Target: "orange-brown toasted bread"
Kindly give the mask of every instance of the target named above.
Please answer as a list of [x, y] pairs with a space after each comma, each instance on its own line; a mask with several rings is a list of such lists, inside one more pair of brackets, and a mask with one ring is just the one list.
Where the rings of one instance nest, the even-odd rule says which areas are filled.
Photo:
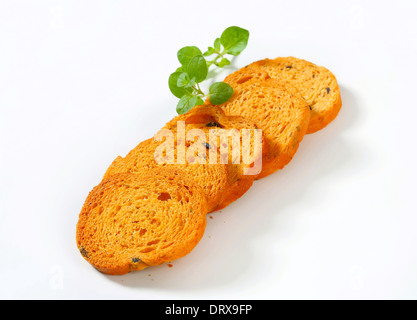
[[[196, 156], [194, 163], [190, 163], [182, 161], [182, 163], [175, 163], [179, 160], [176, 156], [173, 163], [163, 163], [162, 155], [155, 157], [162, 142], [153, 140], [155, 138], [151, 138], [142, 142], [128, 153], [124, 158], [118, 156], [107, 170], [104, 177], [106, 179], [115, 174], [120, 173], [136, 173], [147, 169], [151, 169], [161, 167], [166, 167], [178, 170], [191, 179], [203, 189], [207, 198], [208, 206], [208, 213], [218, 209], [223, 198], [223, 194], [229, 185], [229, 177], [227, 164], [218, 164], [208, 165], [196, 162], [199, 160]], [[174, 152], [176, 155], [178, 148], [174, 140]], [[186, 152], [189, 145], [185, 145]]]
[[311, 118], [307, 133], [313, 133], [323, 128], [331, 122], [337, 116], [342, 104], [339, 87], [335, 77], [329, 70], [324, 67], [318, 66], [308, 61], [292, 57], [281, 57], [274, 59], [266, 59], [255, 62], [237, 71], [226, 77], [225, 81], [231, 85], [238, 84], [251, 76], [256, 78], [260, 81], [269, 77], [287, 82], [298, 90], [309, 106], [311, 110]]
[[[194, 129], [199, 129], [205, 132], [208, 143], [207, 147], [216, 149], [217, 153], [216, 159], [219, 163], [222, 156], [221, 147], [222, 143], [227, 143], [227, 159], [229, 178], [229, 186], [224, 192], [223, 198], [216, 210], [220, 210], [243, 196], [252, 185], [254, 180], [258, 175], [255, 167], [256, 163], [260, 166], [259, 173], [262, 167], [262, 159], [269, 149], [266, 140], [261, 133], [258, 137], [257, 144], [255, 144], [255, 131], [258, 129], [252, 120], [239, 116], [226, 116], [224, 112], [220, 107], [207, 104], [205, 105], [197, 106], [187, 113], [176, 117], [166, 124], [164, 128], [172, 130], [176, 128], [178, 121], [184, 121], [187, 131]], [[239, 137], [236, 145], [237, 149], [233, 149], [233, 135], [238, 133]], [[222, 141], [221, 134], [230, 134], [230, 136], [224, 136]], [[250, 153], [246, 159], [244, 150]]]
[[138, 174], [116, 174], [104, 180], [90, 192], [80, 213], [76, 231], [76, 239], [78, 248], [83, 257], [98, 270], [107, 274], [118, 275], [143, 269], [149, 266], [154, 266], [180, 258], [190, 253], [203, 236], [206, 224], [207, 204], [203, 191], [190, 180], [184, 177], [181, 172], [159, 168], [154, 170], [138, 172]]
[[[302, 139], [307, 130], [309, 124], [311, 111], [305, 101], [295, 88], [283, 82], [266, 77], [261, 81], [250, 72], [248, 72], [237, 82], [231, 81], [229, 84], [233, 87], [234, 91], [233, 95], [230, 100], [223, 104], [219, 105], [227, 115], [238, 115], [253, 120], [258, 128], [262, 129], [264, 135], [269, 147], [268, 151], [264, 159], [262, 171], [256, 179], [259, 179], [271, 174], [287, 165], [295, 154]], [[208, 99], [205, 103], [209, 104]], [[227, 78], [224, 82], [228, 82]]]

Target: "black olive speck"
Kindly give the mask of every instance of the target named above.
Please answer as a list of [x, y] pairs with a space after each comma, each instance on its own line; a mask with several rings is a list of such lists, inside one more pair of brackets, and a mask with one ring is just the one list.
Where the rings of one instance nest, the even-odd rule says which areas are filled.
[[206, 148], [207, 149], [211, 149], [211, 147], [209, 143], [202, 143]]
[[81, 255], [88, 259], [89, 257], [88, 253], [84, 247], [82, 246], [81, 245], [80, 251]]
[[132, 261], [135, 263], [137, 263], [141, 261], [141, 259], [137, 258], [132, 258]]
[[330, 88], [328, 87], [326, 89], [328, 95], [330, 91]]

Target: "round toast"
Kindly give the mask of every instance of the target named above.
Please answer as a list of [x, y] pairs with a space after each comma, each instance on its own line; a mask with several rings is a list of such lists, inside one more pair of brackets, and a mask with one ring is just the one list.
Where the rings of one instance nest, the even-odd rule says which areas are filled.
[[339, 87], [335, 77], [329, 70], [324, 67], [316, 65], [308, 61], [293, 57], [279, 57], [275, 59], [266, 59], [255, 62], [233, 73], [226, 77], [225, 82], [232, 84], [238, 84], [251, 76], [256, 78], [260, 81], [266, 78], [271, 78], [286, 82], [297, 89], [310, 107], [311, 111], [310, 123], [308, 128], [307, 133], [313, 133], [325, 127], [337, 116], [342, 104]]
[[[208, 212], [212, 212], [218, 209], [221, 202], [225, 191], [229, 185], [229, 174], [227, 165], [221, 164], [208, 165], [196, 162], [191, 164], [189, 163], [159, 163], [155, 157], [156, 152], [161, 145], [161, 141], [156, 141], [153, 137], [142, 142], [128, 153], [124, 158], [120, 157], [116, 158], [107, 170], [104, 176], [104, 180], [115, 174], [122, 173], [135, 173], [160, 167], [165, 167], [178, 170], [191, 179], [202, 188], [206, 196], [208, 205]], [[178, 150], [177, 143], [174, 143], [174, 151], [176, 155]], [[178, 157], [175, 157], [174, 161], [178, 161]], [[187, 144], [184, 149], [187, 149]]]
[[202, 238], [206, 225], [207, 204], [203, 191], [190, 180], [183, 177], [181, 172], [159, 168], [153, 170], [140, 172], [136, 174], [116, 174], [104, 180], [90, 192], [80, 213], [76, 231], [76, 240], [79, 251], [88, 262], [101, 272], [113, 275], [119, 275], [172, 261], [189, 254]]
[[[194, 129], [199, 129], [205, 132], [208, 143], [207, 147], [216, 149], [217, 153], [217, 162], [222, 157], [220, 147], [222, 143], [227, 142], [227, 161], [229, 177], [229, 186], [224, 192], [223, 198], [216, 210], [222, 209], [238, 199], [246, 193], [252, 185], [258, 174], [255, 167], [255, 164], [262, 166], [262, 159], [269, 149], [265, 139], [261, 133], [258, 137], [257, 144], [255, 144], [255, 130], [257, 130], [256, 124], [250, 119], [239, 116], [226, 116], [221, 107], [206, 104], [195, 107], [187, 113], [176, 117], [166, 124], [164, 128], [172, 130], [176, 128], [178, 121], [184, 121], [187, 131]], [[233, 130], [239, 130], [239, 150], [233, 150], [233, 137], [228, 137], [226, 141], [220, 138], [222, 132], [235, 133]], [[250, 158], [245, 158], [244, 151], [245, 146], [250, 154]], [[244, 135], [250, 135], [249, 139]]]
[[[260, 179], [269, 175], [282, 168], [290, 162], [297, 150], [299, 145], [307, 131], [309, 124], [311, 112], [307, 104], [295, 88], [283, 82], [265, 76], [261, 81], [249, 71], [241, 77], [239, 82], [234, 82], [227, 79], [225, 81], [233, 87], [234, 91], [233, 96], [226, 103], [219, 105], [227, 115], [239, 115], [253, 120], [258, 128], [262, 129], [263, 133], [268, 144], [268, 151], [264, 157], [262, 170], [257, 179]], [[206, 103], [210, 103], [207, 99]]]

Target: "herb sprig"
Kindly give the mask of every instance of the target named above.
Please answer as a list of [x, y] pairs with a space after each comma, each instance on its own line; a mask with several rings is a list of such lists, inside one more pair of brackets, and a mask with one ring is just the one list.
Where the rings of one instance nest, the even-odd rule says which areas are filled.
[[[177, 53], [177, 58], [181, 65], [176, 71], [169, 76], [168, 82], [170, 90], [176, 97], [180, 99], [176, 109], [178, 114], [182, 114], [186, 113], [196, 105], [200, 105], [204, 103], [203, 99], [208, 97], [211, 103], [215, 105], [221, 104], [229, 100], [233, 94], [233, 88], [229, 85], [223, 82], [216, 82], [211, 85], [208, 93], [204, 93], [199, 85], [207, 79], [209, 68], [212, 66], [223, 68], [231, 63], [226, 55], [238, 56], [246, 47], [249, 37], [249, 31], [239, 27], [233, 26], [224, 30], [220, 37], [215, 39], [213, 46], [209, 46], [204, 53], [196, 46], [187, 46], [180, 49]], [[211, 57], [211, 60], [207, 60], [206, 57]]]

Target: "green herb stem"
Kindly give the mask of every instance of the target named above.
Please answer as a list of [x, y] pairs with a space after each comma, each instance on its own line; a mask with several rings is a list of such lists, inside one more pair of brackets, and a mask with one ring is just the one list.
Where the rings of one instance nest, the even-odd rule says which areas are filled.
[[219, 58], [224, 58], [225, 50], [224, 50], [221, 52], [217, 51], [219, 50], [214, 50], [214, 53], [212, 54], [217, 54], [217, 55], [213, 60], [209, 61], [207, 61], [207, 62], [208, 67], [212, 66], [211, 65], [216, 63]]

